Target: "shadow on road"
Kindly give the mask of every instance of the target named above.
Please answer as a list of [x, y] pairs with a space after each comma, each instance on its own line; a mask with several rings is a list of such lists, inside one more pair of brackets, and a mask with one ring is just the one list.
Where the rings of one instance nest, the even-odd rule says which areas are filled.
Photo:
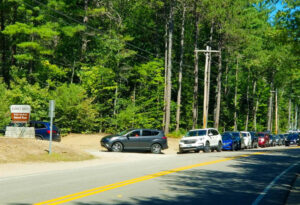
[[[257, 197], [273, 179], [277, 176], [284, 170], [292, 164], [299, 161], [299, 151], [295, 150], [280, 150], [271, 155], [253, 155], [249, 157], [239, 158], [229, 161], [228, 169], [222, 171], [214, 167], [216, 165], [209, 165], [185, 171], [175, 173], [154, 179], [159, 181], [159, 183], [164, 185], [159, 192], [156, 197], [142, 197], [130, 198], [125, 201], [121, 199], [112, 200], [109, 204], [124, 205], [158, 205], [207, 204], [237, 204], [239, 205], [252, 204]], [[262, 200], [260, 204], [284, 204], [286, 199], [287, 194], [290, 188], [290, 184], [293, 179], [293, 175], [287, 174], [279, 180]], [[87, 203], [79, 202], [73, 203], [77, 205], [105, 205], [108, 203], [95, 202]], [[299, 172], [300, 167], [298, 166], [292, 169]], [[250, 150], [249, 153], [259, 151], [257, 150]], [[208, 170], [207, 166], [216, 170]], [[163, 191], [168, 188], [168, 192]], [[108, 192], [102, 194], [110, 194]], [[101, 193], [99, 197], [101, 201]]]

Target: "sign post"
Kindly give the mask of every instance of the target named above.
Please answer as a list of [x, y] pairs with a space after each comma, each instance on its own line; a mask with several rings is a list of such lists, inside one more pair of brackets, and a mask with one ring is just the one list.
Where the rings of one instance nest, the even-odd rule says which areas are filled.
[[53, 123], [53, 119], [55, 116], [55, 112], [54, 114], [55, 108], [55, 102], [54, 100], [50, 100], [49, 103], [49, 109], [50, 125], [50, 132], [49, 147], [49, 153], [50, 155], [52, 151], [51, 149], [52, 141], [52, 137]]

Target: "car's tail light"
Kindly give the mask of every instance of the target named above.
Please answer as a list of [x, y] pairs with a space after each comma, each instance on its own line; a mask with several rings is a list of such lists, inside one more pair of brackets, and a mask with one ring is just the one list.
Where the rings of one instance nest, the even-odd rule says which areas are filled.
[[163, 136], [162, 139], [167, 139], [167, 137], [165, 136]]
[[[54, 130], [52, 130], [52, 133], [56, 134], [57, 132]], [[47, 130], [47, 133], [50, 134], [50, 130]]]

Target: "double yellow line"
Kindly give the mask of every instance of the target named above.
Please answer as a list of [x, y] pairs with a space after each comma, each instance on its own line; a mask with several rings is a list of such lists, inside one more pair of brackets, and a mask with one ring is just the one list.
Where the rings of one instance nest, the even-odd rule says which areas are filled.
[[60, 204], [75, 200], [81, 198], [93, 195], [110, 190], [136, 183], [148, 180], [162, 176], [182, 171], [187, 170], [198, 167], [214, 164], [232, 160], [239, 158], [246, 157], [253, 155], [261, 155], [267, 153], [265, 152], [255, 152], [255, 153], [239, 155], [234, 157], [224, 158], [212, 161], [186, 166], [173, 169], [165, 171], [163, 171], [153, 174], [147, 175], [140, 177], [108, 185], [95, 188], [76, 193], [60, 197], [46, 201], [37, 203], [33, 204], [35, 205], [53, 205]]

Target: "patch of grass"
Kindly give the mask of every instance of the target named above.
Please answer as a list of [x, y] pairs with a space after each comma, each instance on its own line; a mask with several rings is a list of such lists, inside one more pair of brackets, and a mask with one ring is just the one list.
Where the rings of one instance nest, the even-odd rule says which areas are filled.
[[82, 153], [79, 155], [75, 155], [71, 153], [55, 153], [47, 154], [49, 153], [45, 153], [43, 154], [35, 155], [31, 154], [24, 157], [21, 161], [26, 162], [35, 162], [39, 161], [46, 162], [56, 162], [65, 161], [63, 162], [70, 161], [78, 161], [94, 159], [94, 156], [87, 154]]
[[95, 157], [83, 151], [66, 146], [57, 142], [53, 142], [52, 147], [52, 152], [49, 156], [48, 150], [49, 146], [49, 141], [42, 141], [33, 139], [11, 138], [4, 138], [0, 137], [0, 163], [7, 163], [30, 162], [42, 162], [77, 161], [87, 160], [94, 159]]

